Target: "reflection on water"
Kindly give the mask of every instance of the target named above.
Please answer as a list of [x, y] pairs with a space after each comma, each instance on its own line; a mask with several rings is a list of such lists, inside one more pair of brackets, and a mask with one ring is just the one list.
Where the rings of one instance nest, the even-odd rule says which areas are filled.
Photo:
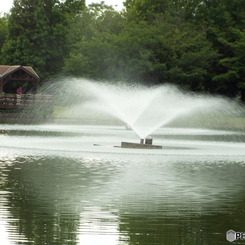
[[[198, 137], [194, 139], [195, 130], [182, 131], [178, 129], [159, 132], [154, 139], [157, 143], [170, 147], [159, 151], [151, 151], [114, 148], [113, 146], [128, 136], [130, 140], [134, 140], [132, 133], [119, 128], [66, 127], [42, 126], [35, 128], [31, 126], [3, 126], [4, 134], [0, 135], [0, 228], [1, 244], [79, 244], [133, 245], [140, 244], [146, 245], [167, 244], [226, 244], [225, 233], [230, 229], [245, 231], [244, 192], [245, 184], [244, 135], [240, 133], [201, 130], [197, 132]], [[96, 142], [101, 146], [92, 146]], [[199, 135], [204, 135], [204, 141]], [[243, 240], [235, 243], [242, 244]], [[207, 135], [213, 138], [207, 139]]]

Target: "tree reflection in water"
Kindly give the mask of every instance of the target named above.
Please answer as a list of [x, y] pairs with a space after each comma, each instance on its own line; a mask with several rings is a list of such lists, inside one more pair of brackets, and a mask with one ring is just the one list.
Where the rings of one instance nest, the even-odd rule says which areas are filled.
[[[81, 219], [80, 214], [86, 206], [93, 200], [103, 183], [108, 178], [108, 173], [98, 176], [89, 162], [85, 162], [85, 164], [81, 164], [81, 160], [76, 160], [61, 158], [33, 158], [17, 158], [14, 163], [7, 167], [7, 177], [3, 188], [9, 192], [7, 205], [11, 216], [8, 219], [11, 226], [15, 227], [18, 233], [25, 236], [29, 241], [35, 244], [77, 244], [79, 238], [77, 236], [79, 229]], [[103, 173], [103, 168], [100, 169]]]
[[199, 244], [224, 244], [226, 231], [230, 229], [240, 230], [245, 226], [244, 197], [244, 168], [242, 162], [222, 161], [198, 162], [195, 157], [187, 163], [178, 157], [166, 157], [158, 163], [140, 162], [138, 157], [134, 158], [135, 162], [116, 162], [113, 153], [110, 157], [106, 154], [101, 157], [81, 157], [41, 156], [28, 156], [9, 158], [1, 162], [1, 178], [3, 203], [6, 209], [5, 216], [7, 231], [12, 244], [52, 244], [63, 245], [70, 244], [95, 245], [99, 244], [114, 245], [129, 245], [188, 244], [192, 245]]

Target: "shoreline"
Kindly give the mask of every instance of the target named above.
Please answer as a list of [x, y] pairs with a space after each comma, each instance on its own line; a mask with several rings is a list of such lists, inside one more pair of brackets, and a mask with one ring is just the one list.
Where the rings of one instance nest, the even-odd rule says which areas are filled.
[[[19, 124], [38, 125], [42, 124], [67, 125], [97, 125], [120, 126], [124, 127], [126, 124], [119, 120], [101, 120], [95, 119], [73, 118], [46, 118], [38, 117], [40, 118], [27, 117], [21, 116], [23, 117], [16, 117], [16, 114], [15, 117], [0, 117], [0, 124]], [[189, 123], [185, 123], [184, 121], [180, 123], [171, 123], [165, 126], [171, 128], [202, 128], [218, 130], [239, 131], [245, 131], [245, 118], [241, 118], [241, 120], [244, 120], [244, 123], [240, 122], [225, 122], [227, 121], [219, 122], [212, 122], [204, 123], [201, 125]]]

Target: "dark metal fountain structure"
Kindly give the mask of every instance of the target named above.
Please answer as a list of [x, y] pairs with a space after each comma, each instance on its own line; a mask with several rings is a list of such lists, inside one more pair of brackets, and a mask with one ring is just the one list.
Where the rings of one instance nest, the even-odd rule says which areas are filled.
[[153, 145], [153, 140], [151, 136], [149, 136], [144, 139], [140, 139], [140, 143], [125, 142], [121, 142], [121, 148], [126, 148], [143, 149], [162, 149], [162, 146], [158, 145]]

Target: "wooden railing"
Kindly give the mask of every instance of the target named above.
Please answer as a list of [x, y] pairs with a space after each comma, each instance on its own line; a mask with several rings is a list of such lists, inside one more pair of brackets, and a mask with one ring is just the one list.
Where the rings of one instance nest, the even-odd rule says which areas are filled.
[[22, 95], [16, 94], [0, 94], [0, 109], [41, 109], [41, 108], [53, 106], [53, 98], [51, 95], [37, 94], [20, 94]]

